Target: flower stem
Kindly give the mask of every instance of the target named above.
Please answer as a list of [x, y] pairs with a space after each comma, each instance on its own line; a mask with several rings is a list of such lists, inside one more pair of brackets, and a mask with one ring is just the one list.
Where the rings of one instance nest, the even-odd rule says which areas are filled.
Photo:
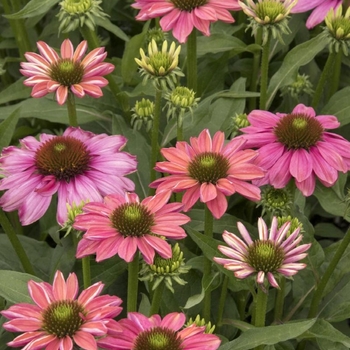
[[91, 277], [90, 260], [90, 256], [85, 256], [87, 257], [82, 258], [82, 263], [83, 277], [84, 289], [89, 288], [87, 287], [91, 286]]
[[137, 311], [137, 304], [138, 288], [138, 284], [139, 262], [139, 253], [137, 252], [136, 251], [133, 261], [129, 262], [128, 265], [128, 274], [127, 307], [127, 312], [133, 312]]
[[69, 91], [68, 93], [67, 102], [67, 106], [69, 121], [69, 125], [75, 127], [77, 127], [78, 126], [77, 115], [76, 111], [75, 98], [73, 93]]
[[[258, 289], [255, 302], [255, 326], [258, 327], [263, 327], [265, 326], [266, 312], [267, 306], [268, 294], [263, 291], [261, 287], [258, 287]], [[258, 350], [263, 350], [265, 346], [264, 345], [260, 345], [255, 349]]]
[[194, 28], [188, 38], [186, 48], [187, 46], [187, 87], [197, 93], [198, 97], [199, 95], [197, 92], [197, 30]]
[[[250, 86], [250, 91], [255, 92], [257, 91], [259, 73], [261, 56], [261, 51], [260, 49], [254, 53], [252, 71]], [[260, 46], [261, 46], [262, 40], [262, 30], [260, 27], [255, 38], [255, 43]], [[256, 97], [254, 97], [249, 100], [249, 111], [255, 110], [256, 106]]]
[[285, 293], [285, 289], [286, 281], [284, 277], [283, 276], [279, 284], [281, 289], [277, 290], [277, 296], [275, 302], [274, 317], [274, 321], [277, 322], [281, 320], [282, 319], [284, 303]]
[[7, 235], [20, 261], [22, 265], [25, 272], [34, 276], [36, 275], [27, 255], [14, 229], [3, 210], [0, 207], [0, 223], [4, 231]]
[[183, 136], [183, 125], [182, 120], [183, 118], [178, 115], [177, 118], [177, 141], [183, 141], [184, 137]]
[[153, 294], [151, 307], [150, 310], [150, 316], [158, 313], [159, 312], [160, 304], [162, 299], [162, 295], [164, 290], [164, 282], [162, 281], [155, 290]]
[[323, 69], [317, 86], [314, 95], [311, 105], [313, 108], [317, 108], [318, 105], [321, 99], [323, 90], [326, 82], [328, 79], [329, 75], [332, 70], [333, 65], [336, 53], [329, 53], [328, 58], [325, 65]]
[[327, 101], [333, 94], [337, 92], [339, 86], [340, 74], [341, 72], [342, 56], [343, 51], [340, 48], [337, 54], [336, 52], [336, 54], [334, 62], [332, 78], [330, 81], [330, 85], [328, 93], [328, 97]]
[[[156, 171], [154, 168], [158, 157], [159, 147], [158, 143], [159, 133], [160, 119], [161, 111], [162, 93], [162, 89], [159, 87], [157, 87], [156, 90], [155, 100], [154, 115], [152, 131], [151, 138], [151, 150], [150, 173], [150, 182], [156, 181]], [[155, 190], [150, 188], [149, 191], [149, 195], [153, 195]]]
[[[203, 317], [207, 323], [210, 321], [211, 307], [211, 290], [209, 285], [205, 291], [205, 293], [203, 303]], [[204, 231], [204, 235], [207, 237], [212, 238], [213, 236], [213, 216], [208, 207], [206, 205], [205, 207], [205, 214]], [[207, 284], [210, 280], [211, 272], [212, 261], [208, 259], [205, 259], [204, 264], [203, 276], [203, 280], [207, 282]]]
[[217, 322], [216, 322], [218, 327], [220, 327], [222, 321], [225, 304], [227, 294], [228, 282], [229, 281], [228, 276], [225, 275], [224, 278], [221, 288], [221, 292], [220, 297], [218, 309]]
[[265, 110], [266, 109], [267, 97], [268, 77], [269, 59], [270, 45], [271, 37], [269, 34], [265, 44], [263, 45], [263, 49], [261, 63], [261, 72], [260, 93], [260, 106], [259, 106], [261, 110]]

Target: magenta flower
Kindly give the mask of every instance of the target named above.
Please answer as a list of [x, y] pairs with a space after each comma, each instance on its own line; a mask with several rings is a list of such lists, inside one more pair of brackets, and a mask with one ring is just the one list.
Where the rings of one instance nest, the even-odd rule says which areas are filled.
[[298, 188], [305, 196], [310, 196], [314, 191], [317, 177], [325, 187], [330, 187], [335, 183], [338, 177], [338, 171], [347, 172], [350, 167], [350, 158], [349, 153], [350, 143], [342, 137], [336, 134], [326, 132], [325, 129], [336, 129], [340, 124], [336, 117], [331, 115], [323, 115], [317, 116], [313, 108], [298, 104], [290, 114], [272, 113], [267, 111], [255, 110], [248, 115], [248, 119], [251, 125], [240, 130], [245, 134], [239, 137], [247, 141], [244, 147], [259, 148], [259, 155], [255, 160], [255, 164], [267, 170], [266, 176], [253, 182], [259, 186], [269, 183], [276, 188], [284, 188], [292, 177], [295, 178], [295, 183]]
[[223, 132], [217, 132], [214, 136], [212, 141], [209, 131], [205, 128], [198, 137], [191, 137], [190, 141], [190, 145], [185, 142], [177, 142], [175, 147], [160, 150], [162, 154], [168, 161], [157, 163], [155, 169], [161, 172], [169, 173], [171, 175], [159, 179], [150, 184], [150, 187], [157, 188], [157, 191], [168, 190], [175, 192], [186, 191], [183, 197], [184, 211], [188, 211], [199, 199], [206, 204], [215, 218], [220, 218], [225, 212], [227, 208], [227, 201], [226, 196], [229, 196], [236, 192], [250, 199], [255, 201], [260, 199], [260, 189], [246, 181], [259, 178], [264, 176], [263, 171], [251, 162], [258, 154], [252, 150], [240, 150], [245, 142], [242, 140], [233, 139], [224, 145], [225, 138]]
[[96, 340], [108, 333], [108, 326], [113, 327], [114, 331], [121, 328], [113, 318], [120, 314], [122, 301], [119, 297], [107, 295], [100, 295], [104, 286], [101, 282], [96, 283], [80, 293], [77, 299], [79, 287], [76, 275], [72, 272], [65, 282], [62, 272], [57, 271], [52, 286], [45, 282], [38, 283], [33, 281], [28, 282], [29, 293], [36, 305], [24, 303], [16, 304], [0, 313], [10, 320], [2, 325], [6, 330], [12, 332], [25, 332], [7, 344], [12, 347], [20, 347], [25, 350], [56, 349], [72, 350], [75, 345], [84, 350], [98, 349]]
[[290, 227], [290, 222], [285, 223], [279, 230], [277, 226], [277, 218], [274, 216], [269, 233], [266, 224], [262, 218], [259, 218], [258, 223], [259, 239], [253, 241], [244, 225], [240, 222], [237, 223], [237, 227], [243, 239], [242, 240], [234, 234], [226, 231], [223, 234], [223, 238], [229, 247], [221, 245], [217, 246], [221, 253], [229, 258], [224, 258], [214, 257], [214, 261], [224, 266], [226, 269], [234, 272], [235, 277], [242, 279], [256, 273], [256, 280], [258, 284], [263, 285], [266, 277], [271, 286], [277, 288], [279, 287], [277, 282], [275, 276], [279, 274], [289, 277], [294, 275], [300, 270], [305, 268], [306, 264], [298, 262], [307, 256], [306, 251], [310, 248], [311, 244], [305, 244], [299, 245], [303, 237], [300, 233], [300, 227], [295, 230], [286, 238], [288, 232]]
[[291, 11], [291, 13], [299, 13], [308, 11], [313, 9], [312, 13], [308, 18], [306, 24], [306, 28], [310, 29], [314, 27], [318, 24], [322, 22], [331, 8], [335, 10], [342, 4], [342, 0], [298, 0], [297, 4]]
[[198, 327], [194, 325], [183, 328], [187, 317], [182, 313], [171, 313], [167, 315], [162, 319], [159, 315], [154, 315], [148, 318], [142, 314], [137, 312], [129, 312], [128, 318], [120, 320], [119, 323], [123, 330], [117, 337], [108, 336], [99, 341], [98, 345], [104, 349], [113, 350], [128, 350], [151, 349], [193, 350], [217, 350], [221, 341], [216, 335], [204, 333], [205, 327]]
[[134, 185], [132, 181], [124, 176], [135, 171], [137, 165], [135, 157], [121, 150], [126, 143], [126, 138], [118, 135], [109, 136], [105, 134], [96, 135], [91, 132], [84, 131], [79, 128], [70, 127], [60, 136], [45, 134], [40, 135], [39, 141], [32, 137], [26, 137], [20, 141], [22, 147], [11, 146], [3, 149], [0, 159], [0, 174], [3, 178], [0, 182], [0, 190], [7, 190], [0, 200], [0, 206], [6, 211], [19, 210], [20, 221], [24, 225], [28, 225], [41, 218], [49, 207], [53, 195], [57, 192], [58, 199], [57, 222], [62, 225], [67, 221], [67, 202], [71, 207], [74, 203], [78, 205], [83, 201], [102, 201], [104, 195], [113, 192], [122, 193], [126, 190], [134, 190]]
[[83, 208], [83, 214], [77, 216], [73, 227], [78, 230], [86, 231], [78, 245], [76, 257], [79, 258], [96, 253], [96, 261], [102, 261], [117, 254], [127, 262], [132, 261], [137, 250], [140, 250], [147, 264], [152, 264], [156, 251], [162, 258], [169, 259], [172, 255], [171, 247], [163, 238], [180, 239], [186, 237], [186, 232], [179, 226], [189, 222], [190, 218], [179, 212], [182, 208], [182, 203], [167, 203], [171, 195], [171, 191], [164, 191], [152, 197], [148, 197], [140, 202], [138, 196], [131, 192], [124, 195], [114, 194], [106, 196], [103, 203], [88, 203]]
[[28, 62], [21, 62], [21, 73], [28, 78], [23, 82], [27, 86], [33, 86], [31, 95], [36, 98], [40, 98], [51, 92], [56, 92], [56, 99], [60, 105], [64, 104], [67, 98], [69, 90], [78, 97], [81, 98], [86, 94], [95, 98], [101, 97], [103, 95], [101, 87], [107, 86], [108, 82], [103, 76], [110, 73], [115, 69], [113, 64], [103, 62], [107, 55], [103, 47], [96, 48], [83, 58], [87, 50], [87, 42], [83, 41], [79, 44], [75, 51], [70, 40], [66, 38], [61, 45], [61, 57], [49, 46], [44, 42], [40, 41], [36, 43], [40, 53], [28, 52], [24, 54]]
[[188, 37], [192, 31], [194, 27], [201, 31], [204, 35], [209, 36], [210, 32], [209, 27], [211, 23], [220, 20], [229, 23], [235, 22], [228, 10], [233, 10], [237, 11], [241, 10], [237, 0], [188, 0], [184, 1], [180, 0], [135, 0], [137, 1], [131, 6], [141, 11], [137, 14], [136, 19], [143, 21], [158, 17], [162, 17], [160, 23], [162, 30], [166, 31], [173, 30], [173, 36], [181, 43], [186, 42]]

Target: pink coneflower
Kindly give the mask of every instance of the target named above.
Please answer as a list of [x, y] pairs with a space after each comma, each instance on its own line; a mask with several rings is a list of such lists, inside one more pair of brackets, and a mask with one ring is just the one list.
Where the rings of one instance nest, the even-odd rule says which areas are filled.
[[290, 114], [279, 113], [275, 114], [267, 111], [255, 110], [248, 115], [248, 119], [251, 125], [240, 130], [246, 134], [238, 137], [248, 141], [243, 147], [253, 147], [259, 148], [259, 155], [255, 160], [256, 164], [267, 170], [265, 177], [254, 182], [256, 185], [270, 184], [276, 188], [284, 188], [291, 178], [295, 178], [295, 183], [298, 188], [305, 196], [310, 196], [314, 191], [317, 177], [325, 187], [330, 187], [335, 183], [338, 177], [338, 171], [347, 172], [350, 167], [350, 158], [349, 153], [350, 143], [342, 137], [336, 134], [326, 132], [325, 129], [336, 129], [340, 124], [336, 117], [331, 115], [323, 115], [317, 116], [313, 108], [298, 104]]
[[21, 73], [28, 78], [23, 82], [27, 86], [33, 86], [31, 95], [36, 98], [40, 98], [51, 92], [56, 92], [56, 96], [57, 100], [60, 105], [64, 104], [67, 98], [69, 90], [81, 99], [85, 94], [97, 98], [103, 95], [101, 87], [107, 86], [108, 82], [103, 76], [110, 73], [115, 69], [113, 64], [103, 62], [107, 54], [103, 47], [96, 48], [83, 58], [87, 50], [87, 42], [83, 41], [78, 45], [75, 51], [70, 40], [66, 38], [61, 45], [61, 57], [49, 46], [44, 42], [40, 41], [36, 43], [40, 53], [28, 52], [24, 54], [28, 62], [21, 62]]
[[204, 333], [206, 326], [198, 327], [194, 325], [181, 329], [185, 325], [186, 318], [183, 313], [171, 313], [167, 315], [162, 319], [159, 315], [154, 315], [148, 318], [142, 314], [137, 312], [129, 312], [128, 318], [120, 320], [119, 323], [123, 330], [117, 337], [108, 336], [97, 343], [101, 348], [112, 350], [145, 350], [160, 349], [183, 350], [217, 350], [221, 341], [216, 335]]
[[49, 207], [53, 195], [57, 192], [58, 199], [57, 221], [62, 225], [67, 221], [67, 202], [71, 207], [74, 203], [78, 205], [83, 201], [102, 201], [104, 195], [113, 192], [122, 193], [126, 190], [134, 190], [133, 182], [123, 176], [135, 171], [137, 165], [135, 157], [121, 150], [127, 141], [125, 137], [118, 135], [109, 136], [105, 134], [96, 135], [91, 132], [84, 131], [79, 128], [70, 127], [60, 136], [41, 134], [39, 141], [32, 137], [27, 137], [21, 140], [21, 148], [11, 146], [4, 149], [0, 158], [0, 175], [4, 177], [0, 182], [0, 190], [8, 190], [0, 199], [0, 206], [6, 211], [19, 210], [20, 221], [24, 225], [28, 225], [41, 218]]
[[97, 349], [97, 339], [107, 334], [109, 326], [116, 330], [121, 328], [113, 318], [120, 314], [122, 300], [116, 296], [100, 295], [104, 286], [101, 282], [96, 283], [83, 291], [77, 298], [79, 288], [76, 275], [72, 272], [65, 282], [62, 272], [57, 271], [52, 286], [45, 282], [38, 283], [33, 281], [28, 282], [29, 293], [36, 305], [24, 303], [14, 305], [0, 313], [10, 320], [2, 325], [6, 330], [12, 332], [25, 332], [7, 344], [12, 347], [20, 347], [25, 350], [56, 349], [72, 350], [75, 345], [84, 350]]
[[181, 43], [186, 42], [187, 38], [192, 31], [194, 27], [201, 31], [204, 35], [209, 36], [210, 32], [209, 27], [211, 23], [220, 20], [229, 23], [235, 22], [228, 10], [233, 10], [237, 11], [241, 10], [237, 0], [138, 0], [131, 6], [141, 11], [135, 18], [143, 21], [158, 17], [162, 17], [160, 21], [161, 28], [165, 31], [173, 30], [173, 36]]
[[171, 191], [165, 191], [152, 197], [148, 197], [140, 202], [138, 196], [134, 193], [127, 193], [123, 195], [114, 194], [106, 196], [103, 203], [88, 203], [83, 208], [83, 214], [77, 216], [73, 227], [79, 230], [86, 231], [78, 245], [76, 257], [79, 258], [96, 253], [96, 261], [104, 260], [117, 254], [127, 262], [131, 262], [137, 250], [140, 250], [147, 264], [152, 264], [156, 251], [162, 258], [169, 259], [172, 255], [171, 247], [164, 238], [179, 239], [186, 237], [186, 233], [180, 226], [190, 221], [189, 217], [179, 212], [182, 208], [182, 203], [167, 203], [171, 195]]
[[258, 154], [252, 150], [240, 150], [246, 141], [233, 139], [224, 146], [225, 137], [223, 132], [217, 132], [214, 136], [212, 140], [208, 129], [204, 129], [198, 137], [191, 137], [190, 141], [190, 145], [185, 142], [177, 142], [175, 147], [160, 150], [162, 154], [168, 161], [157, 163], [155, 169], [161, 172], [169, 173], [170, 175], [157, 180], [150, 184], [150, 187], [157, 188], [157, 191], [166, 189], [175, 192], [186, 191], [183, 197], [184, 211], [188, 211], [199, 199], [206, 204], [215, 218], [220, 218], [225, 212], [227, 208], [227, 200], [225, 196], [229, 196], [236, 192], [250, 199], [255, 201], [260, 199], [260, 189], [246, 181], [259, 178], [264, 175], [263, 171], [251, 162]]
[[256, 279], [257, 283], [263, 285], [266, 277], [271, 286], [277, 288], [279, 287], [275, 277], [277, 273], [289, 277], [294, 275], [300, 270], [305, 268], [306, 264], [298, 262], [307, 256], [306, 251], [310, 248], [311, 244], [305, 244], [299, 245], [303, 237], [300, 233], [300, 226], [296, 229], [286, 238], [288, 232], [290, 227], [290, 222], [287, 222], [278, 229], [278, 221], [274, 216], [269, 233], [266, 223], [260, 217], [258, 221], [259, 239], [253, 241], [244, 225], [240, 222], [237, 223], [237, 227], [243, 239], [242, 240], [234, 234], [226, 231], [223, 234], [223, 238], [229, 247], [220, 245], [218, 247], [221, 253], [229, 258], [222, 258], [214, 257], [214, 261], [224, 266], [227, 270], [234, 271], [234, 275], [239, 279], [243, 279], [253, 274], [257, 274]]
[[298, 0], [296, 6], [292, 9], [291, 13], [300, 13], [308, 11], [314, 9], [311, 14], [308, 18], [306, 24], [306, 28], [310, 29], [314, 27], [318, 24], [322, 22], [331, 8], [335, 10], [342, 4], [342, 0]]

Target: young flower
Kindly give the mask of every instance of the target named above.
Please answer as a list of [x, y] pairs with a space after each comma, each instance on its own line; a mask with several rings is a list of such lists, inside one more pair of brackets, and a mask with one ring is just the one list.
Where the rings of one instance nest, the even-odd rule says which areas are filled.
[[84, 214], [77, 216], [73, 228], [86, 232], [78, 245], [76, 257], [81, 258], [96, 253], [96, 261], [101, 261], [109, 258], [117, 254], [127, 262], [132, 261], [137, 250], [141, 250], [145, 262], [152, 265], [156, 251], [162, 258], [169, 259], [172, 255], [171, 247], [164, 238], [179, 239], [186, 237], [186, 233], [180, 226], [190, 221], [189, 217], [179, 212], [182, 208], [181, 203], [173, 203], [167, 204], [171, 194], [168, 190], [147, 198], [140, 202], [138, 196], [132, 192], [124, 195], [114, 194], [106, 196], [103, 203], [88, 203], [83, 207]]
[[186, 318], [183, 313], [171, 313], [166, 315], [163, 319], [158, 315], [154, 315], [148, 318], [142, 314], [137, 312], [129, 312], [127, 318], [119, 321], [120, 325], [123, 330], [117, 337], [108, 336], [99, 341], [98, 345], [104, 349], [113, 350], [147, 350], [160, 349], [183, 350], [195, 350], [199, 349], [212, 350], [218, 349], [221, 341], [215, 334], [205, 334], [205, 327], [198, 327], [194, 325], [188, 327], [182, 328], [185, 324]]
[[175, 42], [172, 42], [168, 51], [168, 42], [165, 40], [162, 45], [162, 49], [159, 50], [156, 42], [153, 39], [148, 46], [148, 56], [146, 56], [144, 51], [141, 47], [140, 50], [141, 60], [135, 58], [136, 62], [140, 67], [141, 76], [144, 76], [144, 83], [149, 79], [153, 80], [157, 87], [161, 86], [166, 89], [166, 82], [171, 88], [177, 83], [177, 76], [183, 76], [182, 70], [178, 67], [179, 57], [181, 46], [176, 47]]
[[233, 271], [236, 278], [243, 279], [253, 274], [256, 274], [256, 282], [263, 286], [266, 278], [272, 287], [279, 288], [275, 276], [279, 274], [289, 277], [294, 275], [300, 270], [305, 268], [306, 264], [298, 262], [307, 256], [306, 251], [310, 248], [311, 244], [305, 244], [299, 245], [303, 237], [300, 233], [299, 227], [286, 239], [286, 235], [290, 227], [290, 222], [286, 223], [278, 230], [278, 221], [274, 216], [269, 233], [266, 223], [260, 217], [258, 221], [259, 239], [253, 241], [244, 225], [240, 222], [237, 223], [237, 227], [243, 239], [242, 240], [234, 234], [226, 231], [223, 234], [223, 238], [229, 247], [221, 245], [217, 246], [220, 252], [229, 258], [224, 258], [214, 257], [214, 261], [222, 265], [228, 270]]
[[104, 285], [100, 282], [96, 283], [79, 294], [78, 280], [75, 274], [71, 273], [65, 282], [62, 272], [57, 271], [52, 286], [45, 282], [38, 283], [33, 281], [28, 281], [28, 289], [31, 297], [36, 305], [24, 303], [14, 305], [0, 313], [10, 320], [2, 325], [6, 330], [12, 332], [24, 332], [6, 345], [13, 347], [20, 347], [27, 350], [54, 349], [72, 350], [77, 346], [83, 350], [97, 349], [97, 339], [107, 334], [109, 326], [117, 330], [121, 328], [113, 318], [119, 315], [122, 309], [120, 305], [123, 301], [115, 296], [106, 295], [100, 296]]
[[282, 96], [289, 95], [295, 100], [298, 101], [304, 94], [311, 95], [314, 93], [313, 86], [310, 80], [308, 75], [302, 74], [302, 75], [298, 73], [296, 78], [295, 81], [290, 84], [283, 87], [282, 88]]
[[199, 327], [205, 326], [205, 333], [210, 334], [214, 333], [215, 327], [215, 325], [212, 325], [210, 321], [207, 323], [204, 318], [201, 318], [198, 314], [194, 320], [191, 317], [189, 320], [185, 325], [186, 326], [190, 326], [193, 324], [194, 324]]
[[293, 202], [293, 196], [288, 188], [277, 189], [272, 186], [268, 185], [262, 189], [261, 195], [261, 199], [258, 206], [263, 206], [262, 215], [263, 217], [266, 212], [274, 216], [289, 215]]
[[279, 113], [275, 114], [267, 111], [255, 110], [248, 115], [251, 126], [241, 129], [245, 134], [238, 137], [247, 141], [244, 147], [255, 147], [259, 149], [259, 154], [254, 163], [268, 171], [264, 177], [253, 182], [259, 186], [269, 184], [277, 188], [284, 188], [293, 176], [297, 188], [306, 196], [310, 196], [314, 191], [317, 177], [325, 187], [330, 187], [335, 183], [338, 177], [338, 171], [347, 172], [350, 167], [350, 160], [349, 151], [350, 143], [342, 137], [336, 134], [327, 132], [324, 130], [337, 128], [340, 124], [335, 116], [329, 115], [323, 115], [317, 116], [313, 108], [298, 104], [290, 114]]
[[257, 152], [250, 150], [240, 150], [246, 141], [233, 139], [224, 146], [225, 137], [223, 132], [218, 131], [212, 139], [208, 129], [204, 129], [198, 137], [191, 137], [190, 145], [186, 142], [177, 142], [175, 147], [161, 149], [161, 154], [169, 161], [157, 162], [155, 169], [161, 172], [169, 173], [170, 175], [156, 180], [149, 186], [157, 189], [157, 191], [168, 190], [175, 192], [186, 191], [183, 197], [184, 211], [188, 211], [199, 199], [206, 204], [215, 218], [220, 218], [225, 212], [227, 208], [227, 197], [237, 192], [249, 199], [256, 201], [260, 199], [260, 189], [246, 181], [263, 177], [265, 173], [257, 166], [252, 164], [252, 160], [257, 157]]
[[234, 21], [229, 11], [232, 10], [238, 11], [241, 9], [236, 0], [152, 0], [136, 0], [132, 7], [140, 10], [139, 14], [135, 18], [139, 20], [144, 21], [154, 18], [161, 17], [160, 24], [161, 28], [165, 31], [171, 30], [174, 37], [181, 43], [187, 42], [187, 38], [195, 27], [205, 35], [209, 37], [210, 33], [209, 27], [211, 23], [220, 20], [227, 23], [233, 23]]
[[103, 76], [110, 73], [115, 69], [113, 64], [103, 62], [107, 55], [103, 47], [96, 48], [83, 58], [87, 49], [87, 42], [83, 41], [79, 44], [75, 51], [70, 40], [66, 38], [61, 45], [61, 57], [49, 46], [44, 42], [40, 41], [36, 43], [40, 53], [28, 52], [24, 55], [29, 62], [21, 62], [21, 73], [28, 78], [24, 82], [25, 86], [33, 86], [31, 96], [37, 98], [42, 97], [51, 92], [56, 92], [57, 103], [61, 105], [65, 103], [69, 92], [70, 91], [79, 98], [83, 98], [86, 94], [92, 97], [97, 98], [103, 95], [101, 87], [107, 86], [108, 82]]
[[148, 99], [142, 98], [142, 100], [140, 101], [136, 101], [135, 107], [130, 110], [134, 112], [131, 119], [131, 124], [135, 130], [140, 130], [143, 124], [145, 126], [147, 133], [152, 127], [154, 114], [154, 110], [155, 104], [151, 101]]
[[299, 13], [306, 12], [313, 9], [312, 13], [308, 18], [306, 24], [306, 28], [310, 29], [314, 27], [323, 21], [332, 7], [335, 11], [342, 4], [342, 0], [298, 0], [297, 4], [291, 11], [291, 13]]
[[57, 221], [62, 226], [67, 220], [67, 202], [70, 206], [83, 201], [102, 201], [103, 196], [110, 192], [122, 193], [126, 190], [134, 190], [134, 183], [124, 176], [136, 171], [137, 163], [135, 157], [125, 152], [121, 152], [127, 141], [125, 137], [118, 135], [109, 136], [105, 134], [96, 135], [91, 132], [84, 131], [79, 128], [70, 127], [60, 136], [45, 134], [40, 135], [39, 141], [30, 136], [20, 140], [21, 148], [12, 146], [4, 148], [0, 160], [0, 174], [3, 178], [0, 182], [0, 190], [7, 190], [0, 200], [0, 206], [6, 211], [19, 210], [19, 217], [22, 225], [29, 225], [42, 217], [48, 208], [53, 195], [57, 192], [58, 198]]
[[76, 30], [76, 29], [85, 25], [91, 30], [95, 30], [95, 17], [105, 19], [103, 18], [109, 17], [102, 9], [99, 5], [102, 3], [102, 0], [64, 0], [59, 3], [61, 8], [59, 13], [57, 16], [60, 22], [59, 29], [59, 34], [62, 30], [64, 34], [65, 33]]
[[279, 217], [277, 218], [278, 222], [278, 228], [280, 229], [285, 223], [290, 222], [290, 226], [288, 231], [286, 234], [287, 239], [296, 229], [300, 229], [300, 232], [305, 232], [304, 228], [303, 230], [303, 225], [299, 220], [298, 218], [287, 215], [289, 216], [285, 216]]
[[246, 0], [246, 3], [238, 1], [244, 12], [249, 18], [250, 23], [247, 28], [252, 28], [252, 34], [256, 35], [259, 29], [262, 29], [263, 33], [263, 45], [265, 44], [269, 35], [272, 34], [273, 38], [277, 38], [283, 44], [282, 34], [289, 34], [290, 32], [288, 25], [289, 14], [298, 0], [287, 0], [283, 1], [279, 0], [258, 0], [258, 2], [254, 2], [253, 0]]

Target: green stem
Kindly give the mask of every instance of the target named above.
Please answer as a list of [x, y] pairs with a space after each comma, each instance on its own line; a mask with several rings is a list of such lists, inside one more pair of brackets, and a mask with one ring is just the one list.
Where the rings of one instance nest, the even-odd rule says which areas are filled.
[[[151, 138], [151, 150], [150, 173], [150, 182], [156, 181], [156, 171], [154, 168], [158, 157], [159, 149], [158, 141], [159, 135], [160, 119], [161, 113], [162, 91], [160, 87], [157, 87], [156, 90], [155, 100], [154, 115], [152, 131]], [[149, 195], [154, 194], [154, 189], [149, 188]]]
[[27, 255], [14, 229], [3, 210], [0, 207], [0, 223], [3, 229], [10, 241], [22, 265], [25, 272], [34, 276], [36, 275]]
[[332, 78], [329, 85], [330, 85], [328, 93], [328, 97], [327, 101], [333, 94], [337, 92], [339, 85], [341, 71], [342, 59], [342, 54], [343, 52], [340, 48], [337, 54], [336, 52], [336, 56], [334, 62]]
[[76, 107], [75, 102], [75, 98], [73, 93], [69, 91], [68, 93], [67, 102], [67, 106], [69, 121], [69, 125], [75, 127], [79, 126], [78, 125]]
[[127, 312], [133, 312], [137, 311], [137, 304], [138, 288], [138, 284], [139, 262], [139, 254], [137, 251], [132, 262], [128, 262], [128, 280], [127, 301]]
[[260, 94], [260, 104], [259, 108], [262, 110], [266, 110], [267, 97], [268, 77], [269, 59], [270, 45], [271, 37], [269, 34], [266, 42], [263, 46], [263, 49], [261, 63], [261, 73]]
[[177, 117], [177, 141], [182, 141], [184, 140], [183, 131], [183, 117], [182, 115]]
[[85, 289], [91, 286], [91, 277], [90, 260], [90, 256], [89, 256], [82, 258], [82, 265], [83, 277], [84, 289]]
[[[32, 50], [32, 46], [29, 38], [27, 28], [26, 30], [24, 19], [10, 19], [8, 20], [15, 37], [16, 42], [18, 47], [21, 58], [24, 59], [24, 54]], [[4, 10], [5, 14], [8, 15], [15, 13], [21, 10], [21, 4], [16, 0], [11, 0], [12, 10], [8, 0], [1, 0]]]
[[286, 281], [284, 277], [282, 277], [280, 283], [279, 282], [280, 287], [281, 288], [277, 290], [277, 294], [275, 304], [274, 317], [274, 321], [277, 322], [281, 320], [283, 315], [284, 302], [285, 294], [285, 289]]
[[[209, 238], [213, 238], [213, 216], [208, 207], [205, 204], [205, 214], [204, 231], [204, 235]], [[203, 317], [207, 323], [210, 321], [211, 309], [211, 290], [209, 285], [205, 291], [205, 293], [203, 303]], [[211, 268], [212, 264], [211, 260], [205, 258], [204, 263], [203, 276], [203, 280], [207, 283], [209, 283], [211, 276]]]
[[194, 28], [189, 36], [188, 35], [187, 43], [186, 48], [187, 46], [187, 87], [197, 93], [198, 98], [200, 95], [197, 91], [197, 30]]
[[[257, 91], [259, 73], [261, 56], [261, 51], [260, 49], [254, 53], [253, 60], [252, 72], [250, 86], [250, 91], [255, 92]], [[255, 43], [260, 46], [261, 46], [262, 40], [262, 30], [260, 27], [255, 38]], [[249, 111], [255, 110], [256, 106], [256, 101], [257, 99], [258, 98], [254, 97], [249, 100]]]
[[[258, 289], [255, 302], [255, 326], [258, 327], [264, 327], [265, 325], [266, 314], [267, 306], [268, 294], [263, 291], [262, 288], [258, 287]], [[255, 349], [258, 350], [263, 350], [265, 346], [266, 345], [260, 345]]]
[[312, 299], [310, 308], [308, 318], [314, 318], [317, 314], [318, 310], [323, 294], [328, 282], [344, 253], [350, 242], [350, 229], [348, 229], [344, 237], [339, 246], [326, 270], [316, 288]]
[[164, 282], [162, 281], [155, 290], [153, 294], [151, 307], [150, 310], [150, 316], [158, 313], [159, 311], [160, 306], [164, 289]]
[[313, 108], [317, 108], [321, 99], [323, 90], [330, 73], [332, 70], [333, 65], [335, 57], [335, 53], [329, 53], [328, 58], [325, 65], [323, 69], [317, 86], [314, 95], [311, 105]]
[[218, 327], [220, 327], [222, 321], [225, 304], [226, 299], [227, 295], [228, 282], [229, 280], [227, 275], [225, 275], [224, 278], [221, 288], [220, 300], [219, 301], [218, 311], [217, 322], [216, 322]]

